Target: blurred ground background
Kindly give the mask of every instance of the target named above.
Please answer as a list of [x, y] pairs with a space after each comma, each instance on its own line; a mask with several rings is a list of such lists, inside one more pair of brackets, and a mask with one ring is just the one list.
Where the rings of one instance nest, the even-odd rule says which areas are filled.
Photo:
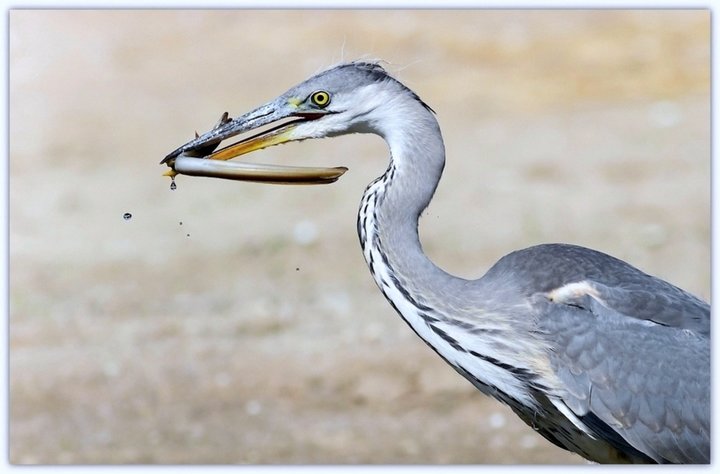
[[478, 277], [504, 253], [541, 242], [572, 242], [611, 253], [705, 298], [710, 298], [710, 13], [706, 11], [13, 11], [10, 17], [10, 462], [23, 464], [48, 463], [582, 463], [583, 459], [553, 447], [499, 404], [480, 395], [421, 342], [393, 312], [371, 280], [357, 242], [354, 214], [366, 184], [385, 170], [387, 149], [378, 137], [356, 136], [277, 147], [249, 156], [250, 160], [351, 168], [334, 186], [278, 187], [180, 177], [173, 192], [158, 162], [168, 152], [213, 125], [224, 110], [238, 116], [339, 59], [377, 58], [436, 110], [449, 152], [445, 175], [420, 227], [425, 249], [440, 266], [463, 277]]

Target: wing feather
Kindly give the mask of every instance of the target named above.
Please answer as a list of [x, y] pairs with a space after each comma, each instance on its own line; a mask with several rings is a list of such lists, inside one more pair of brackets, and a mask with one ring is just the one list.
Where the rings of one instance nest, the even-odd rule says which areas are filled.
[[[549, 301], [540, 307], [538, 322], [552, 346], [551, 365], [564, 387], [563, 400], [576, 416], [599, 434], [603, 430], [611, 429], [636, 449], [658, 462], [709, 463], [710, 437], [710, 381], [709, 337], [690, 329], [651, 322], [653, 318], [639, 318], [622, 313], [610, 305], [619, 301], [619, 291], [609, 298], [604, 286], [591, 282], [599, 290], [596, 296], [585, 294], [564, 302]], [[636, 293], [634, 304], [617, 305], [626, 310], [633, 307], [651, 308], [651, 304], [637, 306], [639, 297]]]

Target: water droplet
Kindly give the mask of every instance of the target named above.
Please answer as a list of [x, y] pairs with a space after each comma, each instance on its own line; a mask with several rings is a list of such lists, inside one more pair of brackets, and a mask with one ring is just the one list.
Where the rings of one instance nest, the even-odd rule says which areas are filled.
[[297, 268], [294, 270], [299, 271], [300, 270], [299, 267], [295, 267]]
[[191, 237], [190, 236], [189, 232], [188, 234], [186, 234], [187, 237]]
[[127, 212], [123, 214], [123, 218], [126, 220], [130, 220], [132, 218], [132, 214], [128, 212]]
[[176, 182], [175, 184], [174, 178], [173, 178], [170, 185], [170, 190], [175, 190], [177, 187]]
[[183, 223], [182, 221], [181, 221], [179, 221], [179, 225], [181, 225], [182, 227]]

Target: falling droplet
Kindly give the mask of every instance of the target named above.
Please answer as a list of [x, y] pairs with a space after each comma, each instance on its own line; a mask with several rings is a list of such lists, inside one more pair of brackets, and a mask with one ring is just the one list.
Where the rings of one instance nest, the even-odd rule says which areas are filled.
[[170, 190], [175, 190], [177, 187], [175, 182], [173, 178], [170, 185]]
[[190, 236], [189, 232], [188, 234], [186, 234], [187, 237], [191, 237]]
[[126, 220], [130, 220], [132, 218], [132, 214], [128, 212], [127, 212], [123, 214], [123, 218]]
[[182, 221], [181, 221], [179, 221], [179, 225], [181, 225], [182, 227], [183, 223]]
[[297, 268], [294, 270], [299, 271], [300, 270], [299, 267], [295, 267]]

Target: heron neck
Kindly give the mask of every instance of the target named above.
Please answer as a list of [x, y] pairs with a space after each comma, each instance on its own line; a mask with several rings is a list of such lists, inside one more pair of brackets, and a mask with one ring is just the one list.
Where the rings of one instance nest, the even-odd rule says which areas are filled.
[[[386, 173], [368, 186], [362, 201], [358, 225], [360, 237], [366, 259], [379, 286], [385, 291], [381, 280], [384, 274], [408, 296], [426, 306], [432, 306], [433, 300], [442, 301], [446, 292], [453, 286], [462, 284], [465, 280], [452, 276], [435, 265], [424, 253], [419, 239], [418, 226], [419, 217], [431, 201], [443, 171], [445, 160], [445, 150], [438, 124], [433, 115], [419, 103], [414, 104], [423, 111], [414, 110], [412, 114], [398, 108], [398, 120], [394, 120], [386, 131], [379, 130], [390, 147], [391, 161]], [[401, 117], [421, 117], [413, 122], [404, 121]]]
[[[543, 360], [539, 355], [527, 356], [533, 345], [524, 345], [522, 352], [507, 341], [510, 334], [514, 334], [511, 323], [503, 314], [494, 312], [490, 288], [478, 283], [482, 280], [467, 280], [450, 275], [435, 265], [423, 252], [418, 233], [418, 219], [431, 200], [443, 171], [445, 157], [441, 133], [433, 115], [416, 102], [424, 111], [399, 111], [399, 119], [390, 123], [385, 138], [391, 149], [391, 161], [386, 173], [369, 185], [363, 197], [358, 218], [358, 230], [364, 255], [375, 281], [393, 307], [416, 333], [440, 355], [483, 392], [500, 398], [508, 404], [535, 405], [525, 383], [506, 368], [528, 366], [524, 358]], [[404, 122], [401, 117], [422, 117], [412, 122]], [[462, 318], [470, 314], [472, 323]], [[468, 349], [458, 349], [464, 343]], [[475, 337], [482, 332], [484, 337]]]

